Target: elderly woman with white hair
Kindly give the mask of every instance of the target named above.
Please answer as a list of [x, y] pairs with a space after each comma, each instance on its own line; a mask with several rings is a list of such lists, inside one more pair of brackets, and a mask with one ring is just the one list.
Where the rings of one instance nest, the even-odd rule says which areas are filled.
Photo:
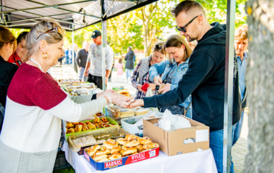
[[86, 119], [90, 117], [99, 111], [106, 105], [112, 102], [119, 105], [127, 103], [130, 98], [108, 91], [92, 96], [90, 95], [70, 98], [66, 93], [61, 90], [57, 83], [46, 71], [51, 67], [56, 64], [59, 58], [63, 56], [63, 36], [64, 32], [59, 23], [53, 20], [43, 20], [33, 27], [27, 36], [26, 45], [28, 52], [27, 56], [29, 60], [20, 66], [14, 76], [9, 86], [7, 96], [5, 116], [5, 120], [3, 125], [0, 142], [0, 172], [52, 172], [57, 152], [61, 131], [61, 119], [68, 121], [75, 122]]

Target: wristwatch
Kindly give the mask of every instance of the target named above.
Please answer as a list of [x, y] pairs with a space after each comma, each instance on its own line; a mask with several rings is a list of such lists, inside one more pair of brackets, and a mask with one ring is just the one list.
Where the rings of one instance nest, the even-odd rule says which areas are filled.
[[157, 92], [160, 88], [160, 85], [156, 85], [155, 89]]

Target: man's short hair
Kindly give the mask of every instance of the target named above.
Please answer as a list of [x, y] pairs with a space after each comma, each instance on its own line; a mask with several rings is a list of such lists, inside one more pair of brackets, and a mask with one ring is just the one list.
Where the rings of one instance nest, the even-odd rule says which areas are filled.
[[132, 50], [133, 49], [132, 46], [129, 46], [128, 49]]
[[191, 0], [186, 0], [184, 1], [183, 1], [176, 6], [176, 7], [171, 10], [171, 13], [176, 17], [180, 14], [178, 13], [184, 12], [182, 11], [186, 12], [191, 9], [196, 8], [202, 11], [203, 15], [205, 15], [205, 11], [201, 4], [195, 1]]
[[26, 39], [26, 37], [28, 33], [29, 32], [24, 31], [22, 32], [21, 32], [17, 38], [17, 44], [19, 44], [22, 40]]
[[244, 40], [248, 39], [248, 28], [243, 26], [242, 26], [238, 28], [237, 28], [235, 32], [235, 38], [240, 40]]

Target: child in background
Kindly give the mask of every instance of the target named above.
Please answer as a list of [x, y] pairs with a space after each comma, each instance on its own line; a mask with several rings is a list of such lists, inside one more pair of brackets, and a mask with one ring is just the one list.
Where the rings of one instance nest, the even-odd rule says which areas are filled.
[[122, 58], [120, 58], [118, 62], [115, 66], [115, 67], [117, 70], [117, 81], [120, 82], [122, 81], [123, 69]]

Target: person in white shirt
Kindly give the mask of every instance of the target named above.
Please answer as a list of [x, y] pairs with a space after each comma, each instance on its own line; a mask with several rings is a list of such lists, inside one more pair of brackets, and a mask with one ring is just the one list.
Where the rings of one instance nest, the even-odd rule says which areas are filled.
[[102, 51], [101, 53], [102, 47], [102, 39], [101, 32], [97, 30], [95, 30], [92, 35], [91, 37], [94, 43], [90, 45], [88, 55], [87, 65], [86, 66], [84, 76], [88, 76], [88, 80], [86, 81], [94, 83], [98, 88], [103, 89], [102, 78], [102, 74], [103, 70], [107, 70], [105, 72], [105, 84], [107, 84], [109, 75], [110, 75], [111, 70], [113, 62], [113, 51], [111, 47], [107, 45], [105, 49], [105, 59], [106, 69], [102, 69]]

